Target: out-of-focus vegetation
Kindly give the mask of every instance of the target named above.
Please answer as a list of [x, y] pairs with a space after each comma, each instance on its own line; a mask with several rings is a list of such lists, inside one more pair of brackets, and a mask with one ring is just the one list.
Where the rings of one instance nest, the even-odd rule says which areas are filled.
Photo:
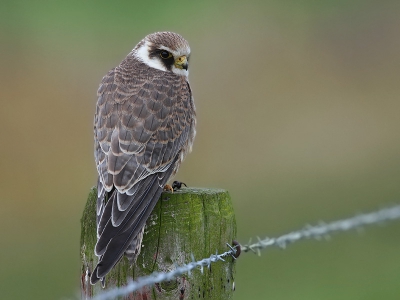
[[[192, 186], [222, 187], [229, 190], [234, 201], [240, 242], [246, 243], [250, 236], [277, 235], [300, 227], [308, 222], [327, 221], [374, 209], [400, 200], [400, 64], [400, 2], [378, 1], [178, 1], [150, 2], [90, 0], [72, 1], [10, 1], [0, 2], [0, 83], [1, 87], [0, 132], [1, 197], [0, 298], [5, 299], [57, 299], [74, 295], [79, 286], [79, 222], [87, 194], [96, 180], [93, 152], [92, 124], [97, 88], [102, 76], [119, 62], [147, 33], [166, 30], [180, 32], [190, 43], [192, 49], [190, 78], [198, 111], [198, 133], [193, 152], [184, 163], [177, 178]], [[400, 295], [400, 226], [398, 222], [382, 228], [368, 228], [365, 234], [347, 233], [336, 236], [329, 242], [301, 242], [283, 251], [269, 250], [260, 258], [244, 253], [237, 262], [236, 299], [398, 299]]]

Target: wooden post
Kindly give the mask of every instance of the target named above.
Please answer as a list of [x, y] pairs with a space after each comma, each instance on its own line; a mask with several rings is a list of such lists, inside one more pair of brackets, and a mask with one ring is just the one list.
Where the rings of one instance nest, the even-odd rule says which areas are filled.
[[[125, 256], [106, 277], [106, 288], [125, 285], [129, 280], [150, 274], [155, 271], [167, 272], [173, 269], [175, 265], [182, 265], [192, 261], [192, 253], [196, 261], [208, 257], [212, 254], [224, 252], [228, 250], [226, 243], [232, 243], [236, 236], [236, 223], [232, 203], [228, 192], [220, 189], [184, 188], [173, 193], [163, 193], [160, 199], [147, 222], [140, 255], [135, 265], [131, 266]], [[234, 289], [235, 265], [231, 257], [227, 257], [225, 262], [212, 263], [211, 268], [204, 268], [203, 274], [198, 270], [193, 270], [190, 275], [186, 274], [173, 281], [159, 283], [151, 287], [147, 287], [118, 299], [158, 299], [232, 299]], [[100, 294], [103, 290], [100, 283], [93, 286], [88, 282], [87, 273], [93, 270], [97, 260], [93, 250], [96, 242], [95, 204], [97, 192], [94, 187], [89, 195], [81, 222], [81, 269], [82, 273], [81, 284], [82, 300]]]

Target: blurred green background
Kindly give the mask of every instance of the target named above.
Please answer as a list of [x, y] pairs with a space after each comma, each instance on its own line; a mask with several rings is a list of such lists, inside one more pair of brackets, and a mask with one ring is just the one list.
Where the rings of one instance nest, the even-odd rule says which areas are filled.
[[[246, 244], [251, 236], [275, 236], [321, 220], [328, 221], [379, 208], [400, 200], [400, 33], [400, 2], [358, 0], [348, 1], [146, 1], [26, 1], [0, 1], [0, 56], [1, 208], [0, 287], [1, 299], [58, 299], [75, 296], [79, 283], [79, 254], [80, 218], [89, 189], [96, 181], [93, 148], [92, 124], [98, 84], [107, 71], [118, 64], [143, 37], [151, 32], [168, 30], [180, 33], [189, 41], [192, 49], [190, 79], [198, 111], [198, 133], [193, 152], [186, 160], [176, 178], [192, 186], [218, 187], [228, 189], [234, 201], [238, 227], [238, 241]], [[236, 299], [400, 299], [400, 221], [385, 226], [369, 228], [362, 234], [351, 232], [334, 236], [330, 242], [306, 241], [290, 246], [286, 251], [266, 250], [261, 257], [245, 253], [237, 262]]]

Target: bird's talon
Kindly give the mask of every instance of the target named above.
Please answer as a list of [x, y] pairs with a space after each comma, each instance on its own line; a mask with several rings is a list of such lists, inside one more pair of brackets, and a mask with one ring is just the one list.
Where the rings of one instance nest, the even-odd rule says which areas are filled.
[[172, 185], [173, 190], [175, 191], [181, 189], [181, 188], [183, 184], [186, 188], [188, 186], [184, 183], [179, 181], [174, 181]]
[[167, 183], [164, 187], [164, 191], [168, 191], [172, 193], [174, 192], [174, 190], [172, 186], [168, 184]]

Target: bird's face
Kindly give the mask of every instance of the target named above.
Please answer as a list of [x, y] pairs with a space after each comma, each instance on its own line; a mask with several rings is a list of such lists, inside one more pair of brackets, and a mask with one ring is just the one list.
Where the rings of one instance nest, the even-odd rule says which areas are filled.
[[168, 72], [172, 72], [178, 75], [188, 76], [188, 65], [190, 53], [190, 48], [188, 42], [181, 36], [175, 33], [169, 32], [157, 32], [147, 36], [133, 49], [133, 55], [142, 62], [153, 68]]

